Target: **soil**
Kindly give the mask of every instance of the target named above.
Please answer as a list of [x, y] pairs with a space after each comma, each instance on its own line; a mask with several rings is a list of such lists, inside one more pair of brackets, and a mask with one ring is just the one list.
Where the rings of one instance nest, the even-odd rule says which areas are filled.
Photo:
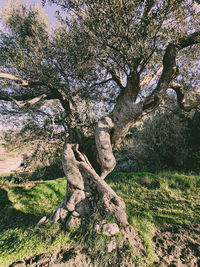
[[167, 225], [156, 232], [156, 233], [153, 239], [155, 243], [155, 251], [158, 258], [158, 262], [154, 265], [157, 266], [182, 267], [200, 267], [200, 224], [188, 225], [185, 224], [181, 226], [177, 225]]
[[[167, 225], [159, 229], [154, 235], [153, 240], [155, 244], [155, 252], [157, 259], [152, 266], [159, 267], [200, 267], [200, 224], [196, 224], [192, 225]], [[59, 267], [101, 267], [100, 265], [89, 257], [86, 252], [82, 252], [74, 248], [67, 248], [63, 249], [55, 254], [46, 253], [38, 255], [28, 258], [24, 260], [13, 263], [10, 267], [24, 267], [28, 266], [33, 267], [44, 267], [48, 266]], [[131, 262], [126, 258], [121, 258], [120, 262], [116, 263], [110, 263], [109, 266], [118, 267], [139, 267], [139, 265]]]

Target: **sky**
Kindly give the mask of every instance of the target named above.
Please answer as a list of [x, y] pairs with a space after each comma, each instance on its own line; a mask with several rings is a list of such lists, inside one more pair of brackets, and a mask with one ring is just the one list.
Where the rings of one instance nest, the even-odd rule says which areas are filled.
[[[58, 11], [58, 6], [54, 4], [55, 5], [46, 4], [44, 8], [45, 10], [45, 12], [48, 16], [48, 21], [51, 27], [54, 26], [56, 21], [55, 16], [54, 14], [57, 9]], [[39, 4], [41, 5], [42, 1], [43, 0], [24, 0], [22, 1], [30, 5]], [[8, 2], [8, 0], [0, 0], [0, 9], [2, 9]], [[2, 25], [0, 22], [0, 29], [2, 29]]]

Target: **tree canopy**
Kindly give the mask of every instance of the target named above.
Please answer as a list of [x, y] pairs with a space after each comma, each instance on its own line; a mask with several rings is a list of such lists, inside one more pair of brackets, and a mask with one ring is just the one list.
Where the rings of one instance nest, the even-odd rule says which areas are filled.
[[[100, 111], [110, 112], [116, 103], [119, 95], [127, 95], [131, 101], [139, 103], [143, 111], [149, 112], [160, 100], [168, 88], [172, 88], [177, 92], [179, 106], [187, 111], [191, 108], [182, 104], [184, 90], [190, 91], [199, 87], [198, 71], [199, 49], [199, 6], [196, 1], [119, 1], [115, 1], [48, 1], [61, 6], [65, 12], [66, 17], [60, 17], [61, 22], [53, 32], [49, 31], [47, 21], [44, 16], [44, 12], [39, 6], [29, 7], [22, 3], [16, 3], [6, 7], [2, 14], [2, 19], [6, 27], [6, 32], [1, 32], [1, 75], [2, 81], [0, 99], [6, 101], [14, 101], [19, 108], [27, 107], [44, 100], [59, 100], [62, 107], [65, 119], [69, 123], [76, 122], [86, 124], [86, 119], [90, 120], [102, 115]], [[84, 117], [80, 107], [84, 108]]]

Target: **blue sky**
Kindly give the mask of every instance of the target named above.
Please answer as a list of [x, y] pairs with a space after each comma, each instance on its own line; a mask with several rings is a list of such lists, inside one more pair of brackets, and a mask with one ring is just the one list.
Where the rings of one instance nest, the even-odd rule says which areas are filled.
[[[55, 12], [58, 8], [58, 6], [54, 4], [55, 5], [52, 5], [46, 4], [44, 8], [46, 13], [47, 13], [48, 17], [49, 24], [52, 26], [54, 25], [56, 20], [55, 17], [54, 12], [55, 14]], [[28, 5], [41, 4], [42, 2], [42, 0], [23, 0], [23, 2], [30, 4]], [[8, 0], [0, 0], [0, 9], [2, 9], [8, 2]], [[2, 26], [0, 23], [0, 28], [1, 30]]]

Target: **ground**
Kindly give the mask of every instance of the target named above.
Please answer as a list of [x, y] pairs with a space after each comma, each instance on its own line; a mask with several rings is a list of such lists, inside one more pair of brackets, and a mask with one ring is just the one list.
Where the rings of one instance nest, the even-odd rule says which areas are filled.
[[[155, 234], [153, 238], [153, 242], [155, 243], [155, 253], [157, 257], [157, 261], [153, 262], [153, 266], [166, 267], [200, 267], [200, 224], [195, 224], [193, 225], [185, 225], [181, 226], [177, 225], [167, 225], [159, 229]], [[72, 267], [97, 267], [98, 263], [93, 262], [91, 258], [87, 256], [87, 254], [80, 250], [73, 247], [69, 247], [61, 250], [55, 254], [47, 253], [39, 254], [21, 261], [14, 262], [11, 266], [14, 267], [23, 267], [27, 266], [34, 267], [50, 266], [59, 267], [63, 266]], [[117, 267], [126, 267], [131, 267], [138, 266], [124, 258], [122, 258], [118, 264], [114, 264], [110, 263], [110, 266]]]
[[23, 161], [22, 156], [17, 153], [10, 152], [10, 153], [6, 151], [0, 142], [0, 173], [9, 173], [13, 171], [15, 171], [19, 169], [21, 164]]
[[[111, 254], [106, 256], [107, 266], [120, 267], [168, 267], [200, 267], [200, 198], [199, 194], [200, 184], [200, 176], [180, 174], [163, 173], [158, 175], [147, 173], [112, 173], [107, 179], [109, 184], [126, 202], [128, 218], [130, 223], [138, 230], [144, 241], [147, 251], [148, 265], [135, 264], [120, 250], [115, 253], [115, 257]], [[75, 238], [61, 229], [51, 226], [45, 227], [41, 229], [35, 230], [34, 227], [38, 221], [44, 214], [49, 215], [61, 201], [65, 193], [66, 181], [65, 177], [49, 181], [30, 181], [18, 183], [18, 180], [10, 180], [2, 175], [0, 187], [0, 266], [6, 267], [10, 266], [19, 267], [59, 267], [63, 266], [72, 267], [100, 267], [105, 265], [100, 264], [97, 257], [102, 250], [96, 247], [95, 255], [83, 245], [77, 245], [76, 238], [80, 243], [79, 236]]]
[[158, 262], [157, 262], [156, 266], [185, 267], [200, 267], [200, 224], [195, 224], [193, 225], [181, 225], [183, 226], [175, 225], [167, 225], [158, 230], [155, 235], [153, 239], [155, 243], [155, 251], [158, 258]]

